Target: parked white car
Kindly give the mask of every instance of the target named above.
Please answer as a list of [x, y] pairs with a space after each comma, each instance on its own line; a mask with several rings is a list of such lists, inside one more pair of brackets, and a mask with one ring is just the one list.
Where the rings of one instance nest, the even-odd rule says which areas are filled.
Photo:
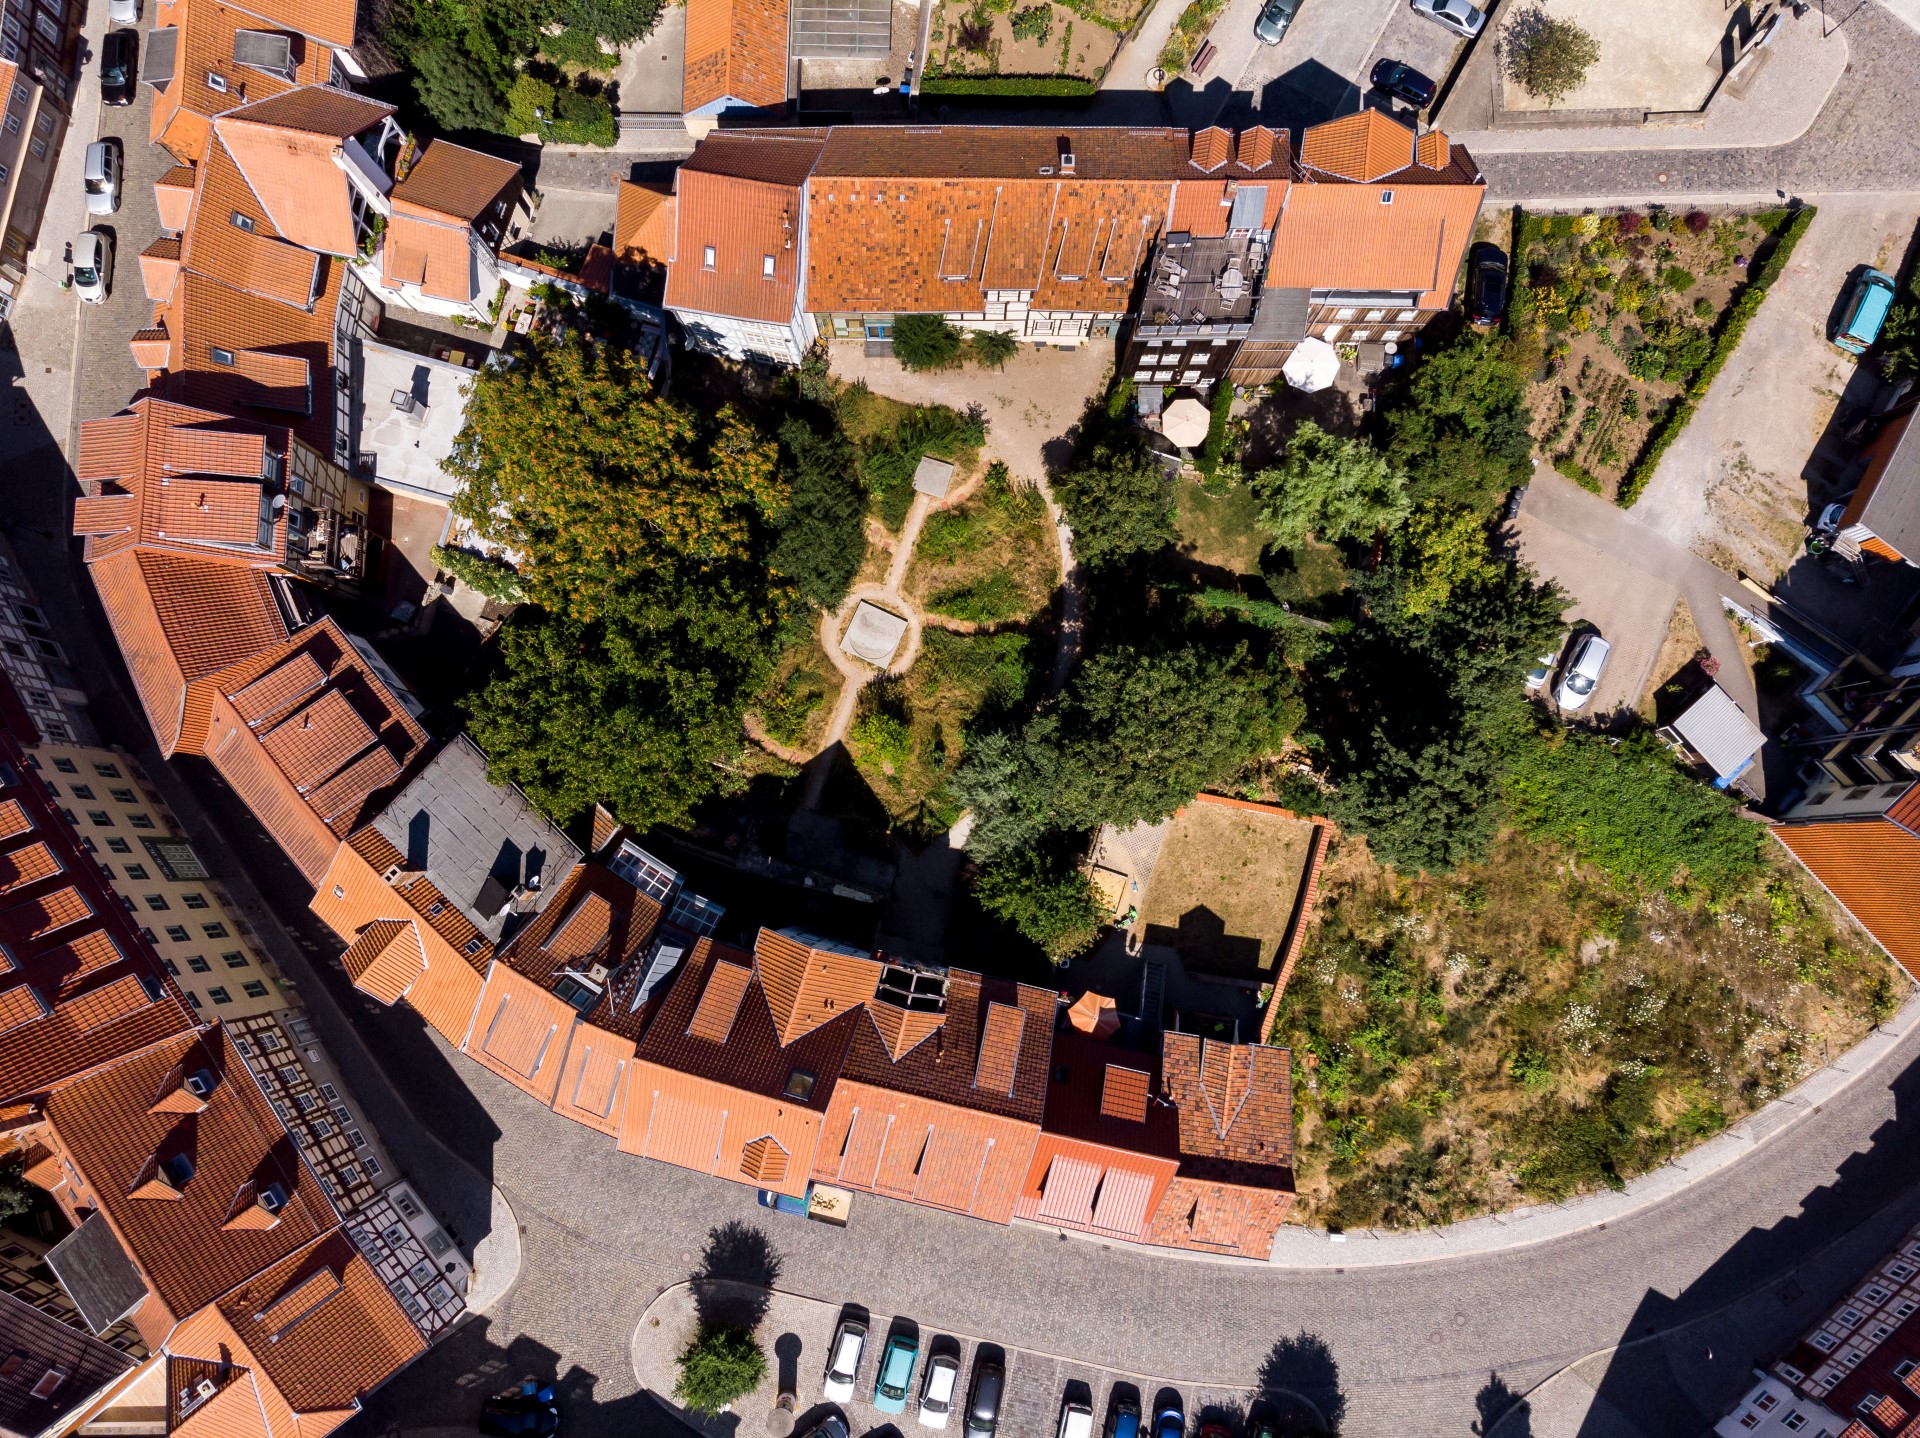
[[83, 175], [87, 214], [104, 216], [116, 213], [120, 203], [123, 152], [120, 139], [113, 138], [88, 144], [84, 156]]
[[90, 228], [73, 241], [71, 270], [74, 289], [83, 302], [95, 304], [104, 303], [110, 293], [113, 264], [113, 244], [110, 236]]
[[918, 1410], [918, 1421], [921, 1426], [932, 1429], [945, 1429], [952, 1409], [960, 1372], [958, 1360], [950, 1354], [936, 1353], [930, 1359], [923, 1381]]
[[1580, 640], [1564, 670], [1555, 695], [1556, 703], [1563, 712], [1573, 712], [1582, 708], [1589, 702], [1602, 674], [1610, 652], [1610, 644], [1597, 633], [1589, 633]]
[[1464, 38], [1471, 39], [1479, 34], [1485, 23], [1485, 14], [1465, 0], [1411, 0], [1411, 7], [1416, 13], [1426, 16]]
[[854, 1319], [843, 1319], [835, 1332], [823, 1383], [823, 1396], [826, 1401], [840, 1403], [851, 1401], [867, 1334], [866, 1325]]
[[140, 0], [108, 0], [108, 16], [111, 24], [121, 26], [137, 26], [140, 16]]

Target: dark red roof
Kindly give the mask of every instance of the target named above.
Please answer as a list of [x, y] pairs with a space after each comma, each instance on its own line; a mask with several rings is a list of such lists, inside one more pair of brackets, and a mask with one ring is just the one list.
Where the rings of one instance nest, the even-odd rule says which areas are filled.
[[[844, 1077], [989, 1113], [1038, 1122], [1046, 1101], [1049, 1048], [1053, 1038], [1056, 997], [1052, 992], [955, 969], [949, 972], [946, 1021], [936, 1032], [894, 1061], [872, 1019], [862, 1011], [843, 1070]], [[1019, 1018], [1017, 1042], [1008, 1053], [995, 1054], [990, 1047], [984, 1076], [979, 1054], [994, 1006]], [[999, 1077], [1011, 1061], [1010, 1082]], [[995, 1030], [1014, 1028], [1003, 1021]]]

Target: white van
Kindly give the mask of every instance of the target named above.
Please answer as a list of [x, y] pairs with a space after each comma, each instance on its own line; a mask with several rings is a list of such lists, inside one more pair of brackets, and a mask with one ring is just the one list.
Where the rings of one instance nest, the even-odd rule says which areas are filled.
[[122, 147], [119, 139], [109, 139], [88, 144], [84, 156], [83, 175], [86, 199], [86, 210], [89, 215], [111, 215], [119, 209], [122, 174]]
[[1093, 1416], [1089, 1407], [1076, 1402], [1067, 1402], [1063, 1407], [1057, 1438], [1091, 1438], [1093, 1427]]

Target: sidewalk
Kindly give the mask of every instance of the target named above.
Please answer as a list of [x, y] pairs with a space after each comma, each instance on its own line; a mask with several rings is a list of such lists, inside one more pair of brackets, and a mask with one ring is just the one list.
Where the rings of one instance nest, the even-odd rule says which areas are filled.
[[[1715, 96], [1699, 122], [1615, 127], [1511, 128], [1450, 132], [1450, 137], [1476, 154], [1585, 151], [1716, 150], [1777, 147], [1795, 141], [1809, 129], [1834, 92], [1849, 64], [1850, 50], [1844, 29], [1834, 26], [1823, 40], [1818, 10], [1795, 22], [1790, 13], [1770, 47], [1771, 54], [1743, 97], [1724, 90]], [[1478, 66], [1462, 77], [1461, 84], [1481, 82], [1491, 71]], [[1919, 14], [1920, 0], [1903, 0]]]

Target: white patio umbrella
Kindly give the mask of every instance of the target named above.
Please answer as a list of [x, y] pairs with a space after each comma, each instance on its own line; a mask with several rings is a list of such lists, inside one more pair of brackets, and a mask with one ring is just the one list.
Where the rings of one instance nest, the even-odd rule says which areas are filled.
[[1307, 338], [1298, 345], [1283, 365], [1283, 376], [1291, 387], [1307, 392], [1315, 392], [1331, 386], [1337, 377], [1340, 361], [1336, 350], [1325, 341], [1317, 338]]
[[1197, 398], [1182, 397], [1166, 407], [1162, 419], [1162, 432], [1169, 441], [1183, 449], [1196, 447], [1205, 441], [1210, 425], [1210, 411]]

